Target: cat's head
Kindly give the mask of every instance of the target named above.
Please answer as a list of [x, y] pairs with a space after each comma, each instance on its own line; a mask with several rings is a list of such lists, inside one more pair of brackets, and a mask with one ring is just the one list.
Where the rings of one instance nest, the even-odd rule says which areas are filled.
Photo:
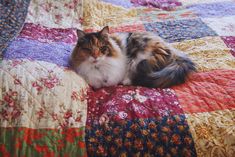
[[72, 60], [73, 64], [78, 65], [82, 63], [84, 61], [88, 61], [95, 64], [96, 63], [103, 60], [107, 57], [115, 57], [117, 54], [113, 46], [110, 42], [109, 37], [109, 27], [107, 26], [100, 31], [98, 32], [89, 33], [85, 33], [85, 32], [81, 30], [77, 30], [78, 41], [77, 42], [76, 46], [73, 51], [72, 56]]

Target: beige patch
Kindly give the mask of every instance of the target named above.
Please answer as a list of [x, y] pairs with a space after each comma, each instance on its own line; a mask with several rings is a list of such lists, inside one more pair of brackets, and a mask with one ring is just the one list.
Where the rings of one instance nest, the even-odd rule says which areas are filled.
[[195, 144], [195, 146], [197, 153], [198, 157], [233, 157], [235, 153], [235, 110], [233, 109], [231, 110], [227, 110], [201, 113], [189, 114], [185, 116], [187, 116], [187, 120], [190, 127]]
[[135, 9], [131, 9], [129, 10], [122, 7], [112, 5], [112, 4], [107, 3], [96, 0], [88, 0], [90, 1], [85, 0], [83, 4], [84, 8], [83, 10], [83, 14], [84, 24], [83, 22], [84, 29], [88, 28], [89, 29], [93, 28], [94, 29], [99, 29], [107, 25], [114, 27], [120, 26], [120, 24], [125, 23], [125, 25], [136, 23], [137, 19], [137, 10]]
[[172, 43], [172, 46], [184, 52], [189, 55], [189, 56], [197, 66], [198, 71], [208, 71], [216, 69], [234, 69], [235, 67], [235, 60], [234, 58], [229, 51], [231, 50], [228, 48], [220, 37], [206, 37], [204, 38], [184, 41], [182, 42]]
[[[0, 113], [5, 109], [7, 113], [5, 118], [0, 115], [0, 127], [23, 127], [39, 129], [44, 128], [58, 129], [62, 127], [69, 128], [79, 128], [85, 126], [87, 111], [87, 103], [85, 99], [86, 91], [88, 87], [87, 83], [78, 75], [73, 71], [63, 68], [51, 63], [40, 61], [18, 60], [5, 60], [0, 64], [1, 68], [0, 70], [1, 80], [1, 96], [9, 95], [14, 99], [13, 109], [8, 103], [3, 101], [0, 108]], [[18, 115], [13, 113], [18, 111]]]

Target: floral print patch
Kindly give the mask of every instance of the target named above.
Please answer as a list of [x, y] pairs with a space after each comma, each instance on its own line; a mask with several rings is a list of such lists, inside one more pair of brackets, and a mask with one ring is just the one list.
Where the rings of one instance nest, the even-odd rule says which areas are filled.
[[233, 157], [235, 153], [235, 129], [234, 125], [235, 113], [235, 108], [228, 110], [219, 110], [211, 112], [198, 113], [187, 115], [187, 120], [190, 127], [195, 144], [196, 149], [198, 157], [214, 157], [218, 156], [225, 157]]
[[0, 103], [0, 127], [25, 127], [38, 129], [41, 128], [54, 128], [58, 129], [71, 127], [78, 128], [85, 126], [87, 109], [87, 104], [85, 100], [87, 85], [83, 79], [73, 72], [65, 68], [58, 67], [57, 65], [40, 61], [18, 60], [4, 60], [0, 65], [1, 84]]
[[68, 43], [71, 44], [75, 44], [77, 40], [77, 36], [75, 30], [76, 29], [69, 29], [53, 28], [49, 28], [44, 26], [38, 25], [31, 23], [25, 23], [25, 24], [19, 35], [20, 38], [23, 38], [35, 40], [45, 43], [60, 42]]
[[176, 116], [167, 116], [155, 118], [145, 119], [125, 120], [123, 120], [118, 122], [109, 117], [111, 121], [107, 122], [102, 121], [98, 124], [94, 124], [86, 126], [86, 140], [88, 156], [95, 156], [99, 157], [112, 156], [121, 156], [125, 157], [132, 156], [140, 156], [171, 157], [175, 156], [188, 157], [196, 157], [196, 153], [193, 140], [191, 134], [190, 134], [188, 125], [183, 115], [178, 115]]
[[85, 131], [85, 127], [79, 128], [69, 128], [61, 130], [53, 129], [34, 129], [19, 127], [14, 127], [10, 128], [0, 128], [0, 156], [3, 157], [19, 156], [38, 157], [53, 157], [57, 156], [70, 157], [74, 157], [76, 156], [83, 157], [87, 156], [84, 137]]
[[151, 118], [159, 116], [167, 116], [179, 114], [182, 114], [183, 112], [176, 96], [173, 90], [168, 88], [166, 89], [159, 89], [139, 87], [127, 86], [119, 86], [115, 87], [111, 87], [105, 88], [95, 91], [88, 91], [88, 113], [87, 122], [88, 124], [93, 123], [97, 123], [101, 120], [102, 122], [107, 120], [108, 116], [112, 116], [116, 121], [123, 120], [129, 120], [139, 118]]
[[176, 48], [189, 55], [190, 58], [196, 63], [198, 72], [201, 71], [206, 71], [218, 69], [233, 69], [235, 68], [235, 64], [233, 56], [229, 53], [230, 50], [219, 36], [216, 36], [212, 37], [205, 37], [198, 39], [188, 40], [180, 42], [172, 43], [171, 45]]
[[82, 5], [82, 0], [65, 0], [61, 1], [47, 0], [36, 1], [38, 0], [32, 0], [30, 4], [28, 12], [29, 12], [26, 19], [26, 22], [31, 23], [38, 24], [49, 27], [54, 28], [81, 28], [82, 18], [82, 14], [83, 16], [82, 10], [83, 6]]

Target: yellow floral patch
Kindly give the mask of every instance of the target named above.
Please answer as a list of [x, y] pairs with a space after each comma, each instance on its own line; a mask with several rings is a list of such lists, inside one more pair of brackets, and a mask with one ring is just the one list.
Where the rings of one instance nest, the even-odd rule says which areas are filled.
[[232, 157], [235, 153], [235, 109], [231, 109], [233, 110], [228, 110], [209, 112], [202, 113], [188, 114], [187, 116], [187, 120], [190, 127], [195, 144], [196, 149], [198, 157]]
[[231, 50], [228, 48], [220, 37], [205, 37], [199, 39], [189, 40], [181, 42], [173, 43], [172, 46], [188, 54], [197, 65], [198, 72], [199, 71], [208, 71], [218, 69], [234, 69], [235, 67], [235, 62], [234, 58], [229, 51]]
[[131, 24], [132, 23], [136, 21], [137, 11], [136, 9], [128, 9], [128, 10], [124, 8], [119, 6], [115, 6], [111, 4], [103, 2], [101, 2], [97, 0], [90, 0], [88, 1], [84, 1], [84, 8], [83, 12], [84, 20], [84, 28], [87, 29], [99, 29], [102, 27], [107, 25], [115, 27], [120, 25], [121, 24], [125, 23], [125, 25]]

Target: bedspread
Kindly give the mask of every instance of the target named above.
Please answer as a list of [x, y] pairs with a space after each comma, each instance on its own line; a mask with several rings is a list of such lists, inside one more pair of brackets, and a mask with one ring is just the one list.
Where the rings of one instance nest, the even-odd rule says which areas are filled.
[[[185, 0], [171, 1], [181, 6], [174, 5], [170, 10], [164, 10], [166, 1], [158, 1], [159, 8], [135, 6], [130, 0], [117, 1], [113, 0], [71, 0], [61, 1], [45, 0], [39, 1], [31, 0], [24, 26], [19, 35], [14, 38], [3, 53], [3, 60], [0, 65], [0, 156], [6, 157], [13, 156], [65, 157], [82, 156], [92, 156], [97, 157], [105, 156], [168, 157], [235, 157], [235, 151], [235, 4], [235, 0]], [[98, 30], [106, 25], [110, 26], [110, 32], [142, 32], [149, 31], [158, 35], [174, 47], [184, 52], [196, 63], [197, 72], [192, 74], [184, 84], [179, 85], [164, 89], [120, 85], [94, 90], [78, 75], [69, 66], [69, 57], [77, 39], [76, 32], [77, 28], [90, 32]]]

